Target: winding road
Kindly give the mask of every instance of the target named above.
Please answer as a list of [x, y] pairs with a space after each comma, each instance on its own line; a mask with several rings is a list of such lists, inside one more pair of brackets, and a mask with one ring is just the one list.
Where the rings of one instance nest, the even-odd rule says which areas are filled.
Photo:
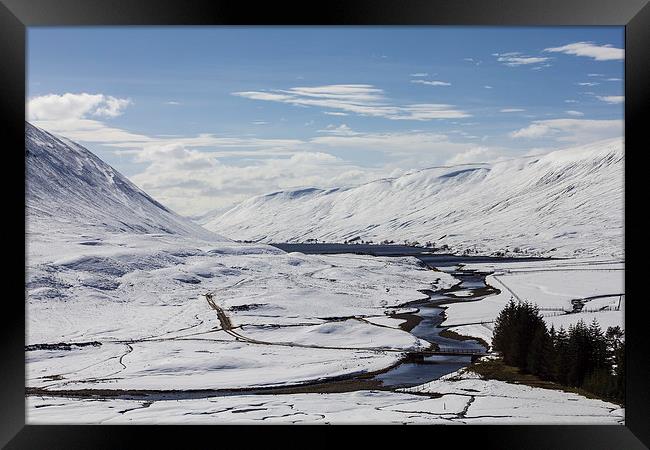
[[[360, 351], [383, 352], [408, 353], [408, 350], [382, 347], [349, 347], [327, 346], [312, 345], [287, 342], [273, 342], [256, 340], [245, 336], [236, 331], [230, 319], [225, 312], [214, 300], [214, 293], [208, 293], [205, 296], [207, 302], [213, 310], [215, 310], [223, 331], [232, 336], [237, 340], [253, 344], [293, 347], [338, 350], [353, 350]], [[463, 348], [446, 348], [438, 350], [418, 350], [417, 353], [426, 356], [440, 355], [457, 356], [481, 356], [485, 353]], [[354, 318], [358, 321], [364, 319]]]

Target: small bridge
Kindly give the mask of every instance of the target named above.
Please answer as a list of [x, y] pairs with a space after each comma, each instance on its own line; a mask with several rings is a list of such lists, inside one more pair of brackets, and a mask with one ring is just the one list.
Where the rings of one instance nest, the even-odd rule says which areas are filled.
[[483, 356], [487, 353], [483, 350], [461, 348], [455, 349], [451, 348], [449, 349], [441, 349], [436, 351], [432, 351], [431, 354], [442, 355], [458, 355], [462, 356], [469, 355]]
[[479, 357], [488, 355], [488, 353], [484, 350], [464, 348], [444, 348], [437, 350], [425, 350], [417, 353], [418, 355], [427, 356], [432, 356], [436, 355], [441, 356], [470, 356], [474, 359]]

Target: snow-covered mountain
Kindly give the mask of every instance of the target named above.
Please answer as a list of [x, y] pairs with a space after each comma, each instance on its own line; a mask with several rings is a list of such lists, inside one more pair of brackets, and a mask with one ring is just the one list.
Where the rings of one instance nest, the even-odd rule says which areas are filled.
[[328, 189], [305, 189], [278, 192], [249, 199], [203, 226], [235, 239], [265, 242], [303, 242], [309, 239], [333, 242], [355, 239], [378, 242], [385, 240], [432, 242], [438, 247], [446, 244], [453, 250], [486, 253], [505, 251], [562, 256], [597, 255], [623, 256], [623, 235], [624, 153], [622, 140], [614, 139], [583, 146], [555, 151], [541, 156], [521, 158], [489, 164], [477, 164], [425, 169], [396, 178], [381, 179], [355, 187]]
[[154, 233], [172, 234], [209, 240], [226, 240], [161, 205], [123, 176], [82, 146], [64, 138], [59, 138], [26, 122], [26, 203], [29, 231], [33, 233], [51, 233], [69, 230], [81, 226], [86, 234], [93, 231], [108, 232]]

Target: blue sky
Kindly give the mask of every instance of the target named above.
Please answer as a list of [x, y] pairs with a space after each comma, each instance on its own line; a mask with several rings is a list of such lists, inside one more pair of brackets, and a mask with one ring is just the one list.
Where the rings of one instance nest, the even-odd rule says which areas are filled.
[[183, 214], [194, 215], [227, 207], [250, 196], [292, 187], [352, 184], [434, 165], [490, 161], [623, 136], [623, 27], [349, 27], [237, 27], [85, 28], [30, 28], [28, 34], [28, 119], [37, 125], [81, 142], [162, 202]]

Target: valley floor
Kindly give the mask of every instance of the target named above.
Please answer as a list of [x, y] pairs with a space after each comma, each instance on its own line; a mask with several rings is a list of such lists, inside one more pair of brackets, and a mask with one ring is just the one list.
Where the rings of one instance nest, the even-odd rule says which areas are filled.
[[[136, 243], [117, 236], [83, 251], [83, 257], [74, 256], [74, 241], [67, 248], [73, 255], [55, 260], [44, 259], [32, 266], [27, 339], [27, 423], [255, 423], [259, 422], [334, 423], [622, 423], [623, 411], [617, 405], [572, 394], [489, 380], [463, 369], [430, 383], [400, 390], [365, 390], [337, 393], [254, 394], [231, 392], [226, 395], [225, 390], [289, 386], [379, 371], [397, 363], [405, 354], [429, 347], [429, 343], [400, 329], [401, 320], [385, 314], [413, 310], [404, 304], [427, 297], [418, 291], [450, 288], [459, 281], [447, 272], [424, 269], [415, 258], [285, 253], [270, 247], [222, 243], [212, 247], [155, 236]], [[491, 322], [511, 296], [531, 300], [548, 309], [547, 321], [558, 326], [595, 317], [605, 324], [622, 323], [622, 262], [564, 260], [520, 263], [468, 264], [463, 270], [491, 271], [488, 282], [502, 292], [479, 301], [462, 301], [446, 305], [446, 322], [458, 333], [491, 341]], [[575, 298], [582, 298], [582, 312], [575, 312]], [[211, 292], [213, 305], [204, 295]], [[151, 393], [139, 397], [128, 393]]]

